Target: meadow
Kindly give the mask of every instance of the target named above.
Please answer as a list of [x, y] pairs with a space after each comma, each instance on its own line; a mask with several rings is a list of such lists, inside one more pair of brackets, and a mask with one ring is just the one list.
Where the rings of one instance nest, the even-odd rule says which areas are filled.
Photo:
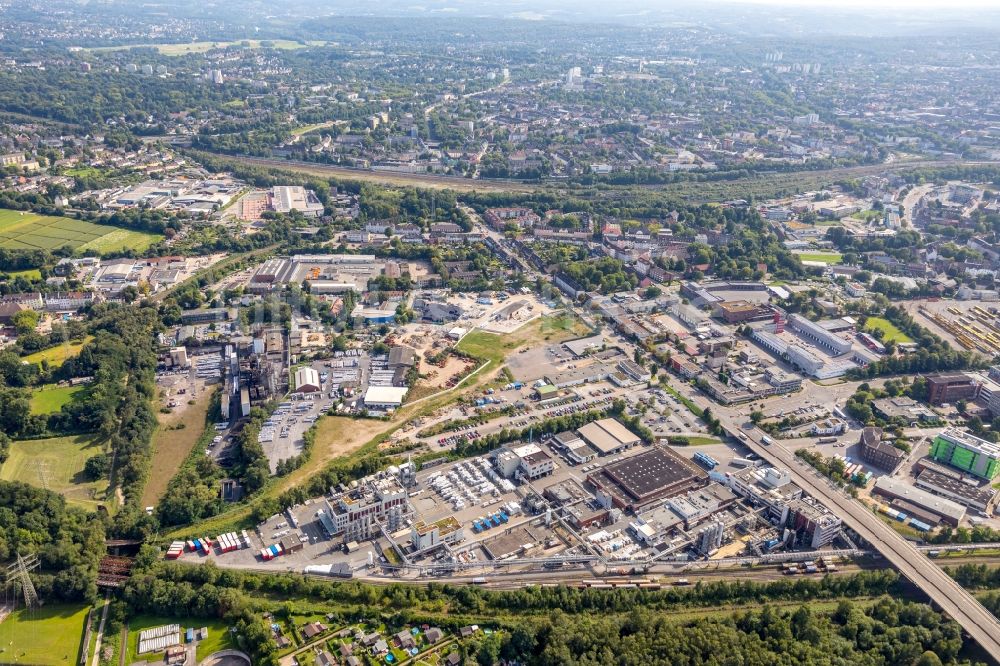
[[87, 459], [102, 452], [101, 444], [91, 435], [74, 435], [69, 436], [32, 440], [11, 441], [8, 460], [0, 467], [0, 480], [22, 482], [40, 488], [46, 488], [64, 496], [68, 502], [86, 508], [96, 508], [102, 501], [108, 484], [106, 479], [91, 482], [85, 478], [83, 471]]
[[32, 664], [38, 666], [47, 666], [78, 663], [83, 633], [83, 625], [86, 620], [88, 608], [84, 606], [48, 603], [30, 612], [23, 609], [14, 612], [0, 623], [0, 663]]
[[865, 324], [865, 330], [870, 332], [876, 330], [881, 330], [883, 334], [882, 339], [883, 342], [909, 343], [912, 339], [892, 323], [888, 320], [880, 317], [869, 317]]
[[68, 246], [77, 251], [93, 250], [100, 253], [129, 249], [142, 251], [163, 237], [158, 234], [126, 229], [58, 216], [49, 216], [3, 208], [0, 212], [0, 248], [27, 250], [53, 250]]
[[82, 348], [90, 339], [89, 335], [85, 340], [79, 340], [69, 341], [63, 344], [47, 348], [22, 357], [21, 360], [26, 363], [39, 363], [46, 362], [51, 366], [60, 366], [66, 359], [78, 354]]
[[58, 411], [65, 405], [74, 400], [82, 399], [85, 395], [86, 385], [70, 386], [61, 386], [50, 384], [35, 388], [31, 393], [30, 406], [32, 414], [50, 414]]

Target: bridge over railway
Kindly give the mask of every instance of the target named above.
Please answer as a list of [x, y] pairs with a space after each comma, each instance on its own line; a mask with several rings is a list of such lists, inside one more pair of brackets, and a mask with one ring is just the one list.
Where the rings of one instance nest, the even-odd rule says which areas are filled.
[[727, 411], [718, 417], [730, 435], [740, 439], [764, 460], [788, 469], [792, 478], [805, 492], [821, 501], [838, 515], [909, 580], [929, 597], [932, 602], [963, 627], [966, 632], [996, 663], [1000, 663], [1000, 621], [980, 604], [976, 598], [945, 573], [919, 549], [900, 535], [865, 506], [834, 486], [779, 444], [765, 445], [759, 442], [759, 433], [743, 433], [746, 437], [739, 437], [741, 430], [733, 423], [739, 416]]

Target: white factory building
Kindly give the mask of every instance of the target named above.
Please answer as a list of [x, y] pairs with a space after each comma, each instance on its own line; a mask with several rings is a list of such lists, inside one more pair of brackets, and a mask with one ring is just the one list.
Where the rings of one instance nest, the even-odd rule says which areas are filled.
[[305, 393], [318, 392], [321, 387], [319, 375], [317, 371], [310, 367], [301, 367], [294, 372], [295, 392]]
[[400, 407], [407, 392], [407, 387], [381, 386], [370, 386], [367, 390], [364, 396], [364, 404], [366, 409], [378, 411], [387, 411], [396, 409]]

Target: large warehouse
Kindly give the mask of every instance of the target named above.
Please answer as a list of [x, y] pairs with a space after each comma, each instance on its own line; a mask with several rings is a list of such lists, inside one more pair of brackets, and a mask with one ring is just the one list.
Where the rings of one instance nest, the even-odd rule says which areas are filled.
[[704, 486], [708, 483], [708, 475], [669, 449], [655, 447], [650, 450], [608, 465], [588, 476], [587, 481], [596, 491], [598, 497], [606, 507], [614, 506], [633, 511], [657, 501]]
[[605, 418], [583, 426], [577, 431], [582, 438], [603, 456], [616, 454], [626, 450], [636, 445], [641, 441], [639, 437], [630, 431], [618, 421], [612, 418]]
[[403, 400], [407, 392], [407, 387], [379, 386], [370, 386], [367, 390], [364, 397], [364, 404], [366, 409], [378, 411], [386, 411], [395, 409], [401, 406]]

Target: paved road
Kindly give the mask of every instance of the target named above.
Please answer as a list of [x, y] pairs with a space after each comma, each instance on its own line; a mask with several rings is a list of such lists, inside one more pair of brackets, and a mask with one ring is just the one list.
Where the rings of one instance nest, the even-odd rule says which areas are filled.
[[92, 661], [92, 666], [99, 666], [101, 652], [104, 632], [110, 604], [109, 598], [110, 594], [106, 595], [98, 630], [96, 639], [94, 655]]
[[[852, 527], [902, 573], [966, 631], [996, 662], [1000, 663], [1000, 622], [969, 593], [906, 540], [863, 505], [829, 484], [779, 443], [766, 446], [756, 441], [760, 433], [756, 432], [746, 440], [750, 448], [764, 459], [789, 469], [793, 480], [810, 495], [820, 500]], [[724, 415], [716, 413], [734, 437], [740, 432], [735, 416], [730, 413]]]

